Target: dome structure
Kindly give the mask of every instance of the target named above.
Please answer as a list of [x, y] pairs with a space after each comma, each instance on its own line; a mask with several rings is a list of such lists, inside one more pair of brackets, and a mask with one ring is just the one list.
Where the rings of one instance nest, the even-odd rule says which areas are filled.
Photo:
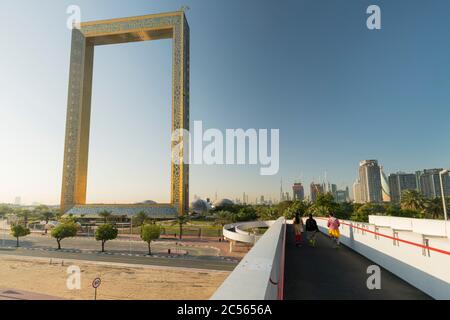
[[190, 211], [195, 214], [206, 214], [211, 208], [210, 204], [206, 201], [201, 199], [195, 199], [190, 205]]
[[225, 198], [223, 199], [222, 199], [218, 201], [214, 204], [215, 207], [219, 207], [230, 206], [234, 205], [234, 202], [231, 200]]
[[151, 200], [147, 200], [140, 203], [136, 203], [138, 204], [143, 205], [153, 205], [158, 203], [156, 202]]

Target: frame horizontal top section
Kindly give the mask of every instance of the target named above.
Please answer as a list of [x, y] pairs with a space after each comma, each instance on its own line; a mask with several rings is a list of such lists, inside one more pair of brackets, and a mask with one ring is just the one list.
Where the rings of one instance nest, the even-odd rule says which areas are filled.
[[173, 38], [173, 28], [182, 24], [184, 17], [184, 12], [179, 11], [170, 13], [156, 14], [132, 17], [81, 23], [80, 30], [89, 44], [94, 46], [101, 45], [118, 44], [122, 43]]

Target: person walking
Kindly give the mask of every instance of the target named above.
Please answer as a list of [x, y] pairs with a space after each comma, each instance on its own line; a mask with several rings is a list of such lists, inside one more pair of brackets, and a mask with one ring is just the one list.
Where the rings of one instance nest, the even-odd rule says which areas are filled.
[[307, 219], [305, 224], [306, 238], [309, 244], [310, 245], [314, 247], [315, 245], [316, 240], [316, 236], [319, 231], [319, 229], [316, 220], [314, 219], [312, 214], [310, 214], [308, 219]]
[[339, 220], [336, 218], [335, 218], [333, 213], [330, 213], [327, 225], [329, 229], [329, 231], [328, 231], [331, 238], [335, 244], [335, 248], [338, 248], [340, 244], [340, 239], [339, 241], [340, 234], [339, 230], [340, 224]]
[[299, 213], [296, 213], [295, 217], [293, 221], [294, 232], [295, 238], [295, 245], [298, 247], [302, 246], [301, 245], [301, 235], [303, 228], [303, 222], [301, 218], [300, 217]]

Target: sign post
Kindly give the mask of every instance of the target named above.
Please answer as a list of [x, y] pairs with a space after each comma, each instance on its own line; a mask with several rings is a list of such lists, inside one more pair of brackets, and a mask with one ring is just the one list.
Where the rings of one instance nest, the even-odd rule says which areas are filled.
[[94, 300], [97, 300], [97, 288], [100, 287], [101, 283], [101, 279], [99, 278], [95, 278], [97, 279], [94, 279], [92, 283], [92, 287], [95, 289], [95, 293]]

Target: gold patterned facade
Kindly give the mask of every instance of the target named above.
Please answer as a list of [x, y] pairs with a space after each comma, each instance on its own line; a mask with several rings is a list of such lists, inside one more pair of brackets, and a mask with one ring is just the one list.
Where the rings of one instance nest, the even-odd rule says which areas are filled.
[[[183, 11], [159, 14], [82, 23], [79, 29], [74, 28], [72, 34], [72, 42], [65, 143], [61, 208], [64, 213], [68, 212], [71, 208], [86, 205], [90, 122], [94, 52], [95, 46], [162, 39], [172, 39], [173, 43], [172, 117], [172, 130], [189, 130], [189, 34], [189, 27]], [[188, 209], [189, 193], [189, 166], [181, 161], [177, 163], [171, 162], [171, 203], [166, 206], [176, 208], [179, 215], [185, 214]], [[172, 142], [172, 158], [175, 152], [183, 152], [183, 141]], [[183, 159], [183, 154], [178, 154], [179, 159]]]

